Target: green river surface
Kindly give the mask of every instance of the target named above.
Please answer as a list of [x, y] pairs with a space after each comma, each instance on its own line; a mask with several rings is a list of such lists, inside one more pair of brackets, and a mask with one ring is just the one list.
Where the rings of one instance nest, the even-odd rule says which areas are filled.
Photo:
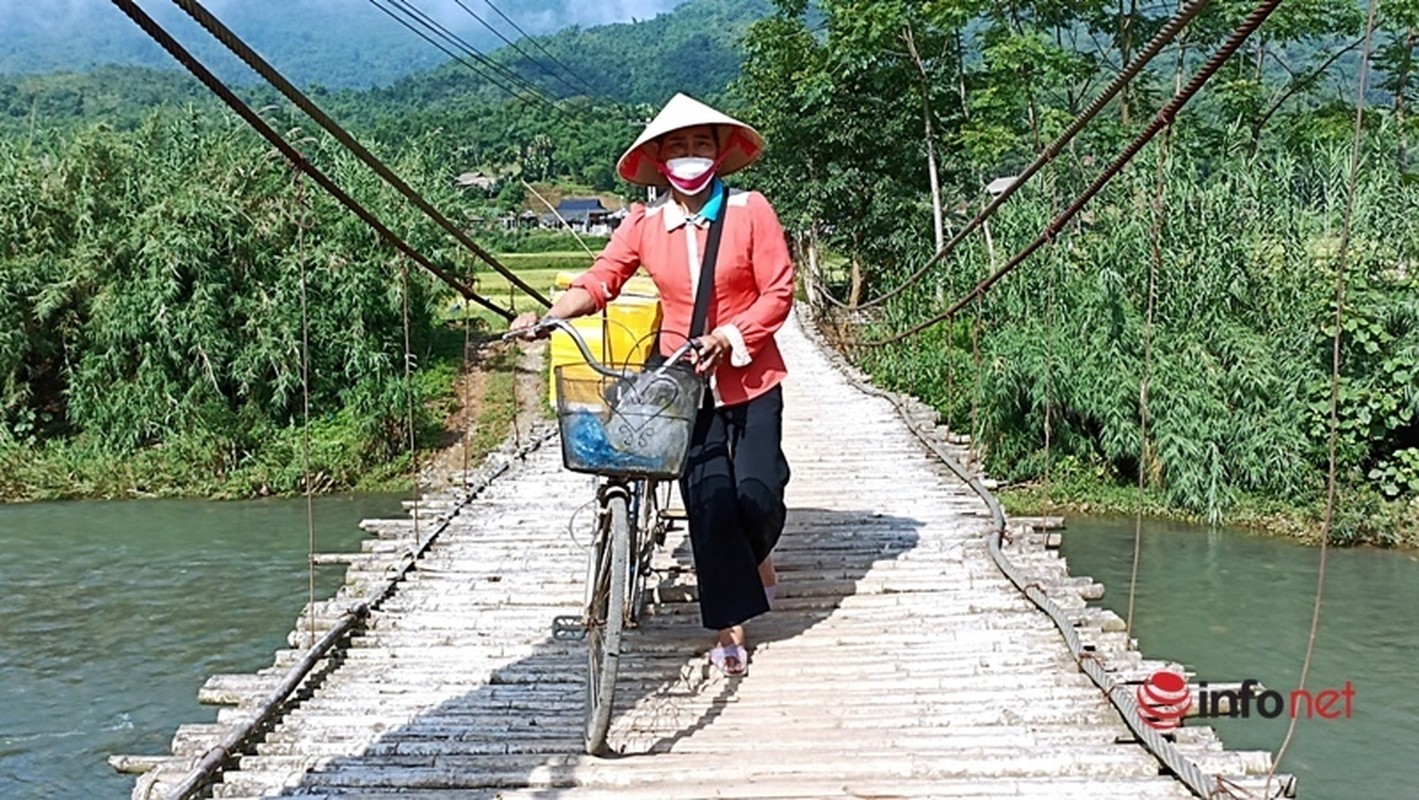
[[[308, 598], [308, 529], [305, 499], [264, 499], [235, 502], [156, 500], [48, 503], [0, 506], [0, 794], [3, 800], [128, 798], [135, 777], [119, 775], [105, 761], [110, 754], [165, 754], [179, 724], [215, 721], [216, 709], [196, 703], [196, 691], [211, 673], [252, 672], [269, 666]], [[398, 495], [320, 497], [313, 501], [317, 552], [356, 552], [365, 534], [357, 528], [361, 518], [402, 516]], [[343, 578], [343, 566], [317, 567], [317, 594], [329, 597]]]
[[[0, 798], [127, 798], [133, 777], [116, 775], [105, 761], [109, 754], [162, 754], [179, 724], [213, 721], [216, 710], [196, 703], [197, 688], [213, 673], [250, 672], [269, 666], [307, 597], [305, 502], [299, 499], [232, 502], [175, 501], [75, 502], [0, 507]], [[1355, 687], [1351, 719], [1303, 720], [1281, 770], [1299, 775], [1305, 799], [1419, 798], [1419, 706], [1414, 665], [1419, 656], [1419, 559], [1413, 553], [1332, 549], [1321, 630], [1308, 686], [1315, 689]], [[1205, 681], [1232, 682], [1252, 677], [1287, 694], [1296, 684], [1309, 627], [1319, 550], [1231, 531], [1149, 521], [1143, 535], [1134, 631], [1148, 657], [1180, 661]], [[1133, 540], [1133, 521], [1075, 519], [1065, 532], [1064, 552], [1075, 575], [1091, 575], [1109, 587], [1103, 604], [1125, 614]], [[334, 496], [315, 500], [318, 551], [358, 551], [362, 517], [400, 517], [399, 496]], [[1277, 749], [1285, 732], [1285, 720], [1256, 716], [1213, 721], [1232, 749]], [[343, 574], [341, 567], [322, 567], [318, 593], [328, 597]]]
[[[1301, 715], [1291, 744], [1277, 770], [1298, 776], [1299, 797], [1309, 800], [1365, 800], [1384, 798], [1419, 799], [1419, 684], [1415, 683], [1419, 646], [1419, 553], [1333, 548], [1329, 551], [1320, 625], [1306, 687], [1313, 692], [1354, 686], [1352, 716], [1329, 720]], [[1132, 631], [1147, 658], [1175, 660], [1196, 673], [1195, 681], [1226, 683], [1254, 679], [1288, 697], [1297, 686], [1308, 639], [1316, 594], [1320, 549], [1226, 529], [1151, 521], [1143, 525]], [[1134, 542], [1134, 520], [1069, 520], [1062, 547], [1073, 575], [1090, 575], [1107, 587], [1102, 605], [1126, 617]], [[1285, 736], [1290, 713], [1266, 720], [1253, 709], [1250, 717], [1210, 719], [1228, 749], [1277, 751]]]

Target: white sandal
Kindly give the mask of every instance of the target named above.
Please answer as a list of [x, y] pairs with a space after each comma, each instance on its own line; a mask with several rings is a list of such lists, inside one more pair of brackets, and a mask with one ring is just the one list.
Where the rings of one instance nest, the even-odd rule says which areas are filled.
[[[747, 674], [748, 658], [747, 651], [743, 645], [732, 644], [717, 645], [708, 652], [711, 663], [727, 677], [739, 677]], [[729, 659], [737, 659], [739, 666], [732, 669], [728, 664]]]

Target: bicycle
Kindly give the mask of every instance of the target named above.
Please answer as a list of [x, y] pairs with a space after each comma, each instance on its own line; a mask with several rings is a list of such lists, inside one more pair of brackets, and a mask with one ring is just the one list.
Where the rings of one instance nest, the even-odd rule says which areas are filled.
[[652, 368], [611, 368], [598, 361], [576, 329], [564, 320], [548, 319], [529, 329], [508, 332], [504, 338], [512, 338], [553, 327], [571, 335], [586, 363], [556, 366], [557, 412], [565, 468], [600, 477], [596, 492], [597, 524], [588, 552], [586, 594], [582, 615], [556, 618], [552, 626], [555, 640], [586, 639], [588, 662], [584, 743], [587, 754], [603, 755], [612, 712], [623, 630], [638, 627], [644, 606], [645, 584], [652, 571], [651, 562], [656, 548], [663, 544], [670, 525], [659, 492], [661, 484], [678, 478], [684, 466], [694, 422], [704, 395], [705, 381], [680, 363], [696, 345], [688, 341], [662, 365]]

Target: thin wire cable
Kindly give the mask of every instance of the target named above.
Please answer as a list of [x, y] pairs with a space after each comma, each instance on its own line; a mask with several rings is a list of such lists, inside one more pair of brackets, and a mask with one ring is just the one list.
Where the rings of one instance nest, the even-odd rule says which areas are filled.
[[[1045, 318], [1045, 401], [1043, 425], [1044, 440], [1043, 491], [1045, 508], [1049, 511], [1052, 494], [1051, 476], [1052, 456], [1052, 431], [1054, 375], [1054, 363], [1056, 355], [1056, 335], [1055, 310], [1056, 286], [1059, 269], [1057, 259], [1051, 261], [1047, 279]], [[1057, 213], [1059, 199], [1058, 182], [1050, 176], [1051, 213]]]
[[309, 327], [307, 273], [306, 255], [303, 246], [303, 235], [309, 221], [305, 204], [304, 185], [297, 170], [295, 184], [296, 200], [300, 215], [295, 234], [295, 253], [299, 267], [299, 285], [301, 320], [302, 418], [302, 459], [307, 529], [308, 561], [307, 567], [308, 587], [308, 647], [313, 647], [317, 638], [315, 582], [316, 550], [315, 516], [313, 506], [313, 489], [310, 462], [310, 408]]
[[883, 303], [898, 295], [923, 277], [991, 216], [1002, 205], [1037, 173], [1052, 162], [1063, 150], [1131, 81], [1145, 67], [1208, 5], [1210, 0], [1196, 0], [1179, 10], [1127, 66], [1061, 134], [1041, 152], [1027, 168], [964, 227], [960, 230], [921, 267], [896, 288], [876, 298], [860, 304], [855, 308], [868, 308]]
[[[1370, 0], [1357, 89], [1354, 135], [1340, 245], [1337, 257], [1334, 328], [1332, 340], [1332, 362], [1329, 413], [1327, 496], [1322, 528], [1316, 590], [1306, 649], [1297, 686], [1297, 692], [1304, 690], [1312, 663], [1323, 602], [1329, 541], [1333, 525], [1337, 494], [1337, 463], [1339, 387], [1348, 260], [1353, 226], [1355, 199], [1362, 156], [1365, 101], [1372, 54], [1372, 44], [1379, 0]], [[1296, 730], [1299, 717], [1292, 714], [1285, 736], [1268, 773], [1264, 791], [1268, 790], [1278, 767], [1288, 750]]]
[[1150, 460], [1148, 433], [1149, 410], [1148, 397], [1154, 328], [1157, 276], [1162, 263], [1161, 238], [1164, 221], [1164, 198], [1166, 187], [1166, 166], [1171, 128], [1164, 132], [1159, 144], [1154, 191], [1151, 199], [1152, 221], [1150, 227], [1150, 245], [1151, 255], [1148, 276], [1145, 323], [1143, 333], [1143, 356], [1139, 388], [1140, 439], [1134, 539], [1126, 619], [1126, 636], [1131, 638], [1134, 618], [1138, 572], [1141, 558], [1141, 543], [1146, 471]]
[[[571, 225], [549, 201], [524, 179], [521, 184], [547, 207], [554, 216], [566, 229], [588, 255], [594, 260], [596, 255]], [[611, 345], [609, 310], [609, 304], [603, 306], [599, 314], [601, 322], [601, 358], [604, 363], [609, 363], [611, 359], [610, 349]]]
[[[427, 216], [477, 257], [545, 307], [552, 303], [476, 243], [329, 116], [196, 0], [172, 0], [186, 13], [293, 103]], [[489, 304], [485, 306], [511, 320], [513, 315]], [[133, 0], [120, 0], [127, 5]]]
[[520, 448], [522, 439], [521, 423], [520, 418], [523, 405], [521, 399], [520, 385], [521, 363], [521, 350], [514, 358], [511, 367], [512, 372], [511, 391], [513, 412], [511, 416], [513, 438], [514, 444]]
[[526, 40], [530, 42], [553, 62], [582, 84], [587, 90], [589, 95], [597, 95], [599, 91], [583, 78], [579, 73], [568, 66], [547, 49], [539, 40], [527, 34], [521, 27], [490, 0], [484, 0], [485, 3]]
[[480, 78], [490, 83], [524, 105], [531, 106], [535, 104], [536, 98], [510, 86], [496, 77], [496, 73], [491, 73], [466, 60], [464, 56], [440, 43], [418, 26], [382, 5], [376, 0], [370, 0], [370, 3], [397, 22], [447, 55], [453, 60], [468, 69]]
[[520, 183], [541, 202], [545, 205], [548, 209], [573, 237], [579, 245], [591, 258], [595, 259], [596, 255], [589, 247], [577, 232], [549, 201], [530, 184], [524, 178]]
[[510, 321], [516, 314], [494, 304], [419, 253], [343, 190], [308, 160], [186, 50], [132, 0], [110, 0], [123, 12], [249, 125], [278, 150], [288, 161], [296, 166], [374, 230], [391, 245], [461, 294]]
[[412, 510], [414, 543], [421, 540], [419, 525], [421, 513], [419, 489], [419, 472], [414, 408], [415, 404], [414, 389], [412, 377], [414, 356], [412, 352], [409, 316], [409, 307], [410, 283], [407, 263], [400, 261], [402, 319], [404, 350], [404, 376], [407, 407], [407, 423], [413, 505]]
[[487, 54], [421, 9], [413, 0], [382, 0], [397, 8], [424, 27], [471, 56], [481, 64], [503, 78], [545, 100], [550, 101], [539, 86], [508, 67], [495, 61]]
[[982, 360], [980, 345], [980, 340], [983, 312], [983, 298], [977, 298], [971, 336], [973, 364], [973, 390], [971, 408], [971, 440], [973, 449], [978, 449], [983, 438], [979, 425], [979, 410], [983, 391]]
[[1233, 33], [1225, 43], [1193, 78], [1186, 87], [1160, 109], [1151, 123], [1100, 175], [1065, 211], [1053, 219], [1042, 233], [998, 270], [943, 312], [905, 331], [884, 339], [856, 343], [857, 347], [879, 347], [899, 342], [952, 317], [974, 298], [984, 294], [998, 281], [1026, 260], [1041, 247], [1053, 240], [1084, 206], [1130, 163], [1137, 153], [1165, 128], [1197, 93], [1284, 0], [1264, 0]]
[[544, 92], [539, 86], [480, 51], [476, 47], [422, 10], [410, 0], [383, 0], [398, 9], [425, 28], [468, 55], [489, 70], [518, 89], [527, 93], [544, 106], [559, 114], [565, 114]]
[[471, 395], [472, 373], [470, 353], [471, 347], [471, 317], [470, 310], [465, 302], [463, 306], [463, 323], [464, 335], [462, 355], [463, 407], [465, 418], [462, 426], [462, 459], [463, 487], [468, 487], [470, 479], [470, 433], [475, 420]]
[[573, 94], [580, 94], [583, 89], [574, 85], [555, 72], [542, 61], [526, 53], [518, 44], [511, 40], [470, 8], [461, 0], [453, 1], [470, 16], [526, 60], [553, 79], [570, 89]]

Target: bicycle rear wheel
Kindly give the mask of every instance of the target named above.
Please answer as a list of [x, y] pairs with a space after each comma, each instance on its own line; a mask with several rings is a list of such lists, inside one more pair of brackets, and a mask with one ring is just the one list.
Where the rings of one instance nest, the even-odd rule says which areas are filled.
[[613, 706], [623, 627], [629, 567], [630, 533], [629, 497], [625, 487], [612, 484], [603, 489], [601, 519], [595, 544], [592, 549], [591, 590], [587, 610], [588, 672], [586, 686], [585, 749], [588, 754], [599, 755], [604, 752]]

